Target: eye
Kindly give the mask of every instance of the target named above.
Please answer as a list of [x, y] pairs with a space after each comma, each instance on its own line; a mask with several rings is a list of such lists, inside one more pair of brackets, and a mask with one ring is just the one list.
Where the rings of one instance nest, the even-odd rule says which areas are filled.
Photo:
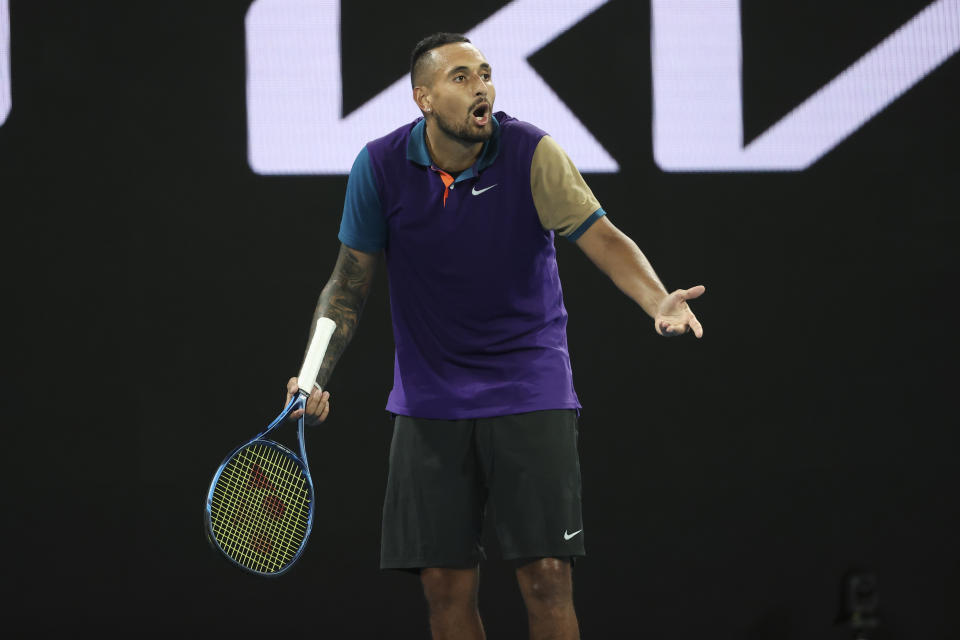
[[461, 74], [454, 77], [454, 81], [459, 82], [463, 79], [465, 79], [465, 75]]

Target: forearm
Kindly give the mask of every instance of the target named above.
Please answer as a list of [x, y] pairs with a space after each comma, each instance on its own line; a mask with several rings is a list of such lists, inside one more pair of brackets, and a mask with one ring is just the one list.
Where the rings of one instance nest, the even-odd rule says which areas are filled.
[[317, 376], [316, 382], [321, 388], [325, 389], [333, 370], [352, 338], [358, 323], [363, 304], [362, 300], [357, 303], [354, 296], [342, 288], [336, 282], [332, 281], [322, 290], [313, 318], [311, 328], [311, 339], [319, 319], [325, 317], [330, 319], [335, 323], [336, 328], [330, 339], [324, 358]]
[[373, 272], [371, 265], [362, 264], [356, 260], [356, 253], [343, 246], [333, 274], [321, 292], [311, 326], [311, 339], [320, 318], [327, 317], [335, 323], [336, 328], [330, 339], [316, 382], [321, 388], [325, 388], [339, 359], [354, 335], [364, 306], [369, 293]]
[[640, 305], [651, 318], [655, 317], [660, 302], [668, 294], [649, 261], [636, 244], [628, 237], [622, 234], [622, 241], [610, 243], [610, 261], [603, 270], [621, 291]]
[[579, 242], [588, 256], [601, 271], [607, 275], [622, 292], [636, 302], [651, 317], [655, 317], [659, 305], [667, 293], [649, 261], [633, 240], [603, 219], [603, 229], [598, 228], [596, 234], [589, 238], [585, 237]]

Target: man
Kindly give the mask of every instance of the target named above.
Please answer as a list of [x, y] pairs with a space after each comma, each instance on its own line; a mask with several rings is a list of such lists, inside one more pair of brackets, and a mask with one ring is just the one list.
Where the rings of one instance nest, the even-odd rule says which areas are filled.
[[[351, 170], [339, 236], [342, 245], [333, 274], [321, 293], [314, 320], [327, 316], [337, 324], [317, 380], [322, 389], [354, 332], [381, 254], [386, 255], [396, 350], [394, 384], [386, 409], [396, 416], [383, 518], [381, 567], [417, 571], [424, 587], [433, 638], [484, 638], [477, 606], [482, 519], [488, 499], [496, 507], [498, 536], [505, 558], [517, 561], [516, 577], [529, 615], [530, 638], [579, 638], [572, 596], [572, 562], [585, 553], [576, 440], [577, 398], [573, 386], [566, 340], [566, 318], [555, 258], [554, 231], [572, 241], [655, 321], [656, 332], [668, 336], [703, 330], [685, 301], [702, 295], [704, 286], [667, 293], [639, 248], [611, 223], [572, 162], [550, 137], [531, 125], [492, 110], [495, 98], [492, 68], [479, 50], [460, 34], [439, 33], [420, 41], [411, 57], [412, 96], [424, 117], [366, 145]], [[314, 389], [305, 408], [311, 422], [323, 422], [330, 411], [329, 392]], [[296, 378], [289, 379], [287, 401], [297, 390]]]

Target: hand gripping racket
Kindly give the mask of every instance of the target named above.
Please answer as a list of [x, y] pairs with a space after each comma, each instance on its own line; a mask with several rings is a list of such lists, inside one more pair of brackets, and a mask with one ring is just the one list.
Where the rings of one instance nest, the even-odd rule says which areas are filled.
[[207, 493], [205, 519], [207, 535], [211, 545], [237, 566], [258, 575], [277, 576], [289, 570], [302, 554], [312, 528], [314, 509], [314, 489], [307, 461], [304, 435], [304, 415], [298, 421], [299, 457], [285, 446], [266, 438], [267, 434], [284, 423], [291, 412], [304, 406], [313, 387], [335, 325], [331, 319], [321, 318], [317, 324], [298, 378], [299, 392], [264, 431], [229, 454], [216, 471]]

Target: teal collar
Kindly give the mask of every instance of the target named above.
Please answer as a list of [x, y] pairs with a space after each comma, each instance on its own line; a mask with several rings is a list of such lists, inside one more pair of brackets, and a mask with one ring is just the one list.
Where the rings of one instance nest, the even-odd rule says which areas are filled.
[[[493, 126], [493, 135], [484, 143], [478, 159], [472, 167], [460, 173], [456, 178], [456, 182], [477, 176], [482, 171], [495, 162], [499, 150], [500, 126], [496, 117], [491, 115]], [[432, 167], [432, 162], [425, 142], [425, 119], [420, 119], [416, 124], [410, 134], [407, 146], [407, 159], [425, 167]]]

